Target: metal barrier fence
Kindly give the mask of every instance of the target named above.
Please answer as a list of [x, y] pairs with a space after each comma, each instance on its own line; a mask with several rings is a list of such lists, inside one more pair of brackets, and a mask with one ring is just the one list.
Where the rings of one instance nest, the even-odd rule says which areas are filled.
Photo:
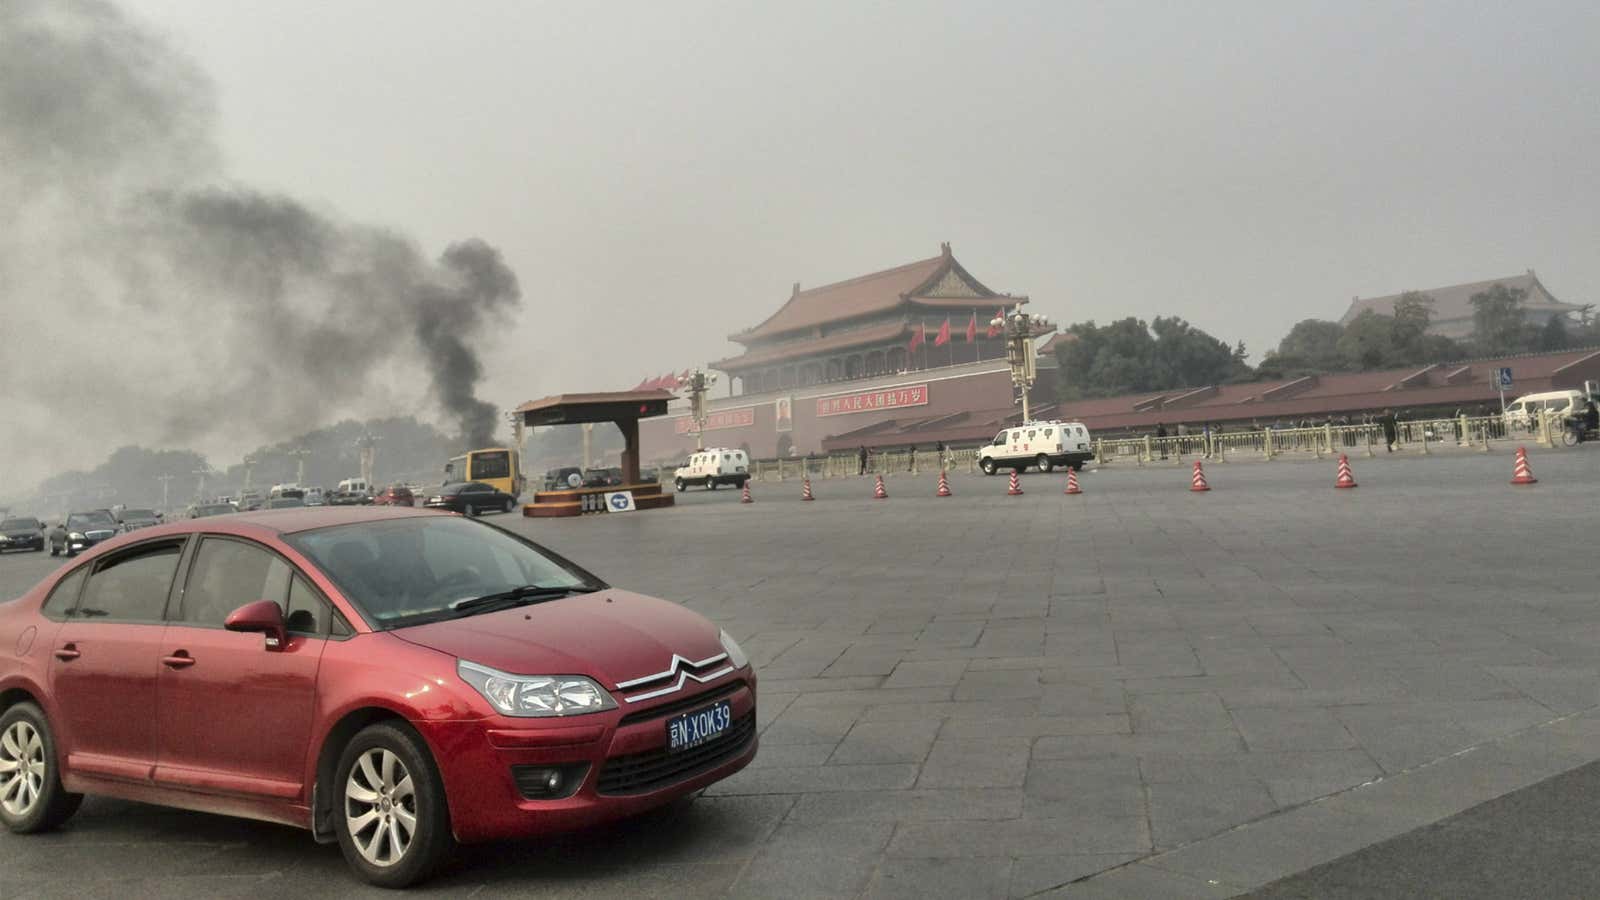
[[[1510, 420], [1502, 416], [1473, 417], [1465, 416], [1397, 421], [1394, 442], [1391, 446], [1379, 424], [1323, 425], [1307, 428], [1271, 428], [1155, 437], [1150, 435], [1094, 440], [1094, 451], [1098, 465], [1142, 465], [1198, 459], [1226, 462], [1230, 459], [1324, 458], [1344, 453], [1370, 456], [1391, 451], [1425, 455], [1443, 451], [1469, 451], [1487, 453], [1497, 442], [1512, 442], [1552, 448], [1560, 444], [1564, 420], [1558, 415], [1546, 413], [1533, 420]], [[866, 475], [978, 471], [978, 446], [939, 450], [886, 450], [870, 453], [864, 469]], [[774, 481], [855, 476], [863, 472], [858, 453], [837, 453], [829, 455], [750, 461], [753, 480]], [[663, 470], [663, 480], [670, 480], [670, 470]]]

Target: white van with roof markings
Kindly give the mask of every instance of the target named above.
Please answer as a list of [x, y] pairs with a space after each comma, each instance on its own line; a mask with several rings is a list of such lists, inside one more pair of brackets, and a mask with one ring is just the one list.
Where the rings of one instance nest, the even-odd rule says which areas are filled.
[[701, 485], [710, 491], [722, 484], [730, 484], [741, 488], [749, 478], [749, 460], [745, 451], [737, 448], [708, 448], [694, 452], [684, 465], [676, 469], [674, 475], [674, 486], [679, 493], [691, 485]]
[[1000, 468], [1010, 468], [1020, 473], [1032, 465], [1044, 473], [1063, 465], [1079, 470], [1084, 463], [1094, 458], [1089, 430], [1080, 422], [1040, 421], [1005, 429], [998, 433], [992, 442], [979, 450], [979, 465], [986, 475], [992, 475]]

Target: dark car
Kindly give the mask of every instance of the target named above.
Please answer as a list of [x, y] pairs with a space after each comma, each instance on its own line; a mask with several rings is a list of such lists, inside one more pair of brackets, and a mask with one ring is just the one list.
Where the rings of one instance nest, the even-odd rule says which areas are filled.
[[305, 506], [303, 499], [299, 497], [276, 497], [268, 500], [265, 505], [264, 509], [273, 509], [300, 508]]
[[415, 498], [413, 492], [407, 487], [400, 485], [392, 485], [373, 497], [371, 501], [372, 505], [411, 507], [415, 505]]
[[115, 513], [115, 517], [123, 531], [130, 531], [140, 528], [154, 526], [162, 523], [162, 516], [151, 509], [145, 508], [123, 508]]
[[429, 496], [424, 505], [429, 508], [450, 510], [472, 516], [483, 512], [496, 511], [511, 512], [516, 506], [516, 498], [487, 484], [476, 482], [459, 482], [442, 487], [436, 494]]
[[585, 470], [583, 474], [583, 486], [588, 487], [596, 487], [619, 486], [625, 482], [620, 468], [610, 467], [612, 468], [596, 468]]
[[372, 503], [372, 498], [363, 491], [334, 491], [326, 494], [326, 504], [332, 506], [345, 506], [368, 505]]
[[66, 519], [52, 530], [49, 536], [51, 556], [65, 554], [70, 557], [118, 534], [120, 529], [109, 511], [103, 510], [69, 513]]
[[0, 552], [15, 550], [43, 551], [45, 546], [44, 524], [40, 520], [30, 517], [13, 517], [0, 521]]
[[583, 470], [577, 467], [570, 466], [551, 469], [544, 474], [544, 490], [566, 490], [583, 486], [584, 479]]

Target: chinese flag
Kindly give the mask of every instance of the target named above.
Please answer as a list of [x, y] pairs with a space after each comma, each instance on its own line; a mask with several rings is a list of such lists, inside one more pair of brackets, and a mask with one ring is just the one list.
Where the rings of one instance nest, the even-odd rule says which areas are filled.
[[934, 346], [943, 346], [951, 341], [951, 323], [947, 316], [939, 331], [934, 342]]
[[925, 342], [925, 326], [919, 324], [917, 331], [915, 331], [908, 344], [908, 353], [914, 353], [917, 347], [921, 345]]
[[976, 340], [977, 332], [977, 325], [976, 312], [974, 311], [965, 334], [966, 343], [971, 343]]
[[[1000, 335], [1002, 326], [991, 322], [986, 333], [986, 337], [993, 338]], [[1004, 320], [1004, 309], [1002, 308], [997, 310], [996, 317], [997, 320]]]

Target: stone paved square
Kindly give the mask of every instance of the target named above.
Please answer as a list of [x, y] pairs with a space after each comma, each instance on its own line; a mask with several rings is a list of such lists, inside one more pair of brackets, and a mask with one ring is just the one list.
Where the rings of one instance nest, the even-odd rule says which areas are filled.
[[[756, 482], [751, 506], [731, 492], [683, 494], [675, 511], [551, 521], [492, 518], [579, 561], [616, 585], [673, 599], [716, 619], [742, 642], [760, 671], [761, 752], [751, 768], [689, 800], [626, 823], [544, 844], [464, 848], [456, 865], [420, 893], [456, 896], [1020, 897], [1059, 891], [1065, 896], [1228, 895], [1455, 812], [1466, 795], [1507, 793], [1544, 771], [1600, 758], [1591, 730], [1560, 730], [1600, 703], [1600, 603], [1595, 602], [1595, 509], [1600, 508], [1600, 451], [1532, 452], [1538, 487], [1510, 488], [1508, 453], [1354, 460], [1361, 489], [1334, 492], [1332, 464], [1235, 462], [1207, 467], [1213, 492], [1193, 495], [1177, 465], [1085, 471], [1082, 496], [1061, 496], [1062, 476], [1024, 476], [1024, 497], [1006, 497], [1002, 478], [952, 477], [953, 498], [935, 499], [933, 476], [891, 475], [889, 501], [871, 500], [871, 479], [817, 479], [815, 503], [800, 503], [798, 482]], [[0, 835], [0, 896], [250, 895], [363, 896], [334, 850], [292, 829], [93, 799], [63, 833], [39, 840]], [[17, 593], [50, 569], [50, 559], [8, 557], [0, 561], [0, 587]]]

